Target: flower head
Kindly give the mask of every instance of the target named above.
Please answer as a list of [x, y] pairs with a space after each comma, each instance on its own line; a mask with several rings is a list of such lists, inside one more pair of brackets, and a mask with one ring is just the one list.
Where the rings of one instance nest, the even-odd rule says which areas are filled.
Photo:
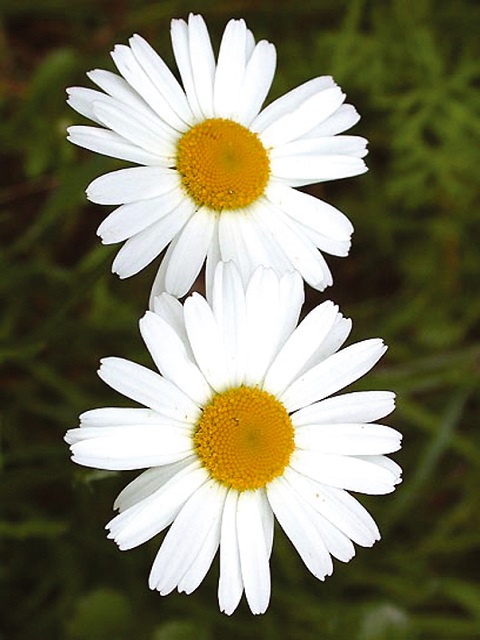
[[342, 348], [352, 325], [329, 300], [315, 308], [296, 326], [304, 296], [299, 274], [289, 273], [279, 277], [273, 270], [259, 267], [245, 286], [233, 264], [218, 264], [208, 298], [193, 293], [183, 304], [166, 292], [155, 299], [154, 312], [148, 311], [139, 323], [142, 336], [160, 374], [121, 358], [104, 358], [98, 374], [111, 387], [140, 404], [144, 408], [99, 408], [82, 414], [79, 428], [66, 432], [75, 463], [91, 467], [115, 470], [147, 469], [120, 493], [114, 505], [120, 512], [106, 527], [121, 549], [136, 547], [171, 525], [153, 563], [149, 583], [163, 595], [176, 588], [189, 594], [201, 583], [219, 549], [220, 571], [218, 594], [221, 611], [232, 614], [244, 593], [253, 613], [266, 611], [270, 595], [269, 561], [273, 538], [273, 523], [275, 517], [309, 569], [321, 581], [333, 571], [332, 557], [347, 563], [355, 553], [353, 543], [370, 547], [380, 536], [373, 518], [347, 491], [380, 494], [391, 492], [400, 479], [400, 467], [384, 455], [399, 450], [401, 437], [394, 429], [374, 422], [394, 410], [394, 395], [384, 390], [333, 395], [366, 373], [387, 349], [380, 339], [370, 339]]
[[188, 21], [172, 20], [171, 31], [173, 49], [183, 88], [156, 52], [138, 35], [134, 35], [127, 46], [117, 44], [111, 55], [120, 75], [97, 69], [87, 75], [102, 91], [78, 87], [68, 89], [70, 106], [100, 126], [70, 126], [68, 139], [82, 147], [141, 165], [112, 172], [93, 180], [86, 191], [90, 200], [100, 204], [120, 205], [102, 223], [97, 231], [105, 244], [124, 242], [111, 267], [123, 279], [143, 269], [168, 246], [153, 287], [152, 296], [164, 291], [180, 297], [188, 291], [206, 259], [207, 288], [218, 260], [235, 261], [245, 284], [259, 264], [272, 268], [280, 275], [295, 268], [312, 287], [322, 290], [333, 281], [321, 251], [342, 257], [348, 254], [353, 227], [346, 216], [332, 206], [294, 188], [365, 172], [366, 139], [356, 136], [337, 135], [357, 123], [359, 116], [330, 76], [312, 79], [260, 110], [273, 80], [276, 60], [275, 46], [263, 40], [257, 43], [243, 20], [230, 20], [225, 29], [216, 61], [205, 22], [200, 15], [190, 15]]

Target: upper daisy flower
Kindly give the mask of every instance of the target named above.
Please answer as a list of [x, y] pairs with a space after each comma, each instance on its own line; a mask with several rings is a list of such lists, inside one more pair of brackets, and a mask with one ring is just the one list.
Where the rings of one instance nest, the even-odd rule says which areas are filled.
[[70, 106], [101, 126], [73, 126], [68, 129], [71, 142], [87, 149], [142, 165], [109, 173], [93, 181], [87, 189], [88, 198], [96, 203], [119, 205], [102, 223], [97, 231], [105, 244], [127, 241], [116, 256], [112, 268], [122, 279], [137, 273], [169, 246], [155, 281], [151, 297], [164, 290], [179, 297], [187, 293], [206, 259], [207, 287], [218, 260], [235, 261], [245, 283], [259, 264], [275, 269], [279, 275], [295, 268], [313, 288], [322, 290], [333, 281], [321, 251], [338, 256], [347, 256], [353, 227], [347, 218], [334, 207], [294, 188], [303, 185], [365, 173], [366, 140], [357, 136], [338, 135], [360, 119], [354, 107], [344, 103], [345, 96], [330, 76], [322, 76], [307, 82], [260, 110], [273, 80], [276, 58], [275, 46], [265, 41], [256, 42], [243, 20], [231, 20], [225, 28], [216, 62], [205, 22], [200, 15], [190, 15], [188, 21], [173, 19], [171, 29], [173, 51], [184, 88], [149, 44], [137, 34], [125, 45], [117, 45], [111, 55], [120, 75], [96, 69], [87, 75], [104, 92], [78, 87], [68, 89]]
[[164, 595], [176, 588], [190, 594], [201, 582], [220, 548], [219, 602], [221, 610], [232, 614], [244, 593], [253, 614], [266, 611], [270, 595], [269, 563], [275, 517], [309, 569], [319, 580], [332, 573], [332, 557], [349, 562], [355, 552], [353, 543], [370, 547], [380, 536], [376, 524], [366, 510], [347, 491], [380, 494], [391, 492], [400, 480], [400, 467], [384, 455], [399, 449], [401, 437], [396, 430], [374, 422], [394, 410], [394, 395], [386, 391], [353, 392], [329, 397], [367, 372], [387, 349], [379, 338], [366, 340], [339, 350], [349, 334], [351, 324], [330, 301], [317, 306], [296, 326], [303, 299], [303, 286], [298, 274], [287, 273], [280, 278], [270, 269], [258, 268], [245, 287], [233, 265], [218, 264], [211, 292], [207, 299], [195, 293], [182, 304], [170, 294], [161, 294], [140, 322], [141, 333], [160, 374], [121, 358], [104, 358], [98, 374], [110, 386], [146, 408], [100, 408], [83, 413], [79, 427], [66, 432], [75, 462], [89, 467], [116, 470], [149, 468], [120, 492], [115, 504], [120, 513], [108, 524], [109, 534], [123, 550], [138, 546], [171, 525], [152, 566], [149, 586]]

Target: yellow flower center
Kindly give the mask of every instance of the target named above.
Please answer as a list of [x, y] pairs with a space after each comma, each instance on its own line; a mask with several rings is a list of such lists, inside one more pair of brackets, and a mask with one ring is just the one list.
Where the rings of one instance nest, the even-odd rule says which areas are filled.
[[270, 166], [267, 152], [256, 134], [245, 127], [231, 120], [219, 118], [208, 119], [193, 127], [182, 136], [177, 145], [176, 169], [181, 176], [183, 185], [189, 195], [198, 205], [205, 206], [215, 211], [239, 209], [248, 206], [263, 194], [269, 178]]
[[197, 423], [193, 439], [196, 452], [200, 460], [211, 476], [223, 484], [239, 491], [254, 490], [263, 487], [282, 473], [288, 464], [294, 448], [294, 432], [291, 420], [284, 406], [272, 395], [257, 388], [241, 386], [215, 395], [208, 405], [204, 407], [201, 418]]

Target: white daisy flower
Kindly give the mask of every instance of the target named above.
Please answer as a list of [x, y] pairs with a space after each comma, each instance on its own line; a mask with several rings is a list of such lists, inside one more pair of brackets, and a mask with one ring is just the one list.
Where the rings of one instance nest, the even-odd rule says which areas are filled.
[[309, 285], [321, 291], [333, 281], [322, 252], [342, 257], [348, 254], [353, 227], [345, 215], [332, 206], [294, 188], [305, 185], [365, 173], [366, 139], [357, 136], [339, 135], [357, 122], [360, 116], [352, 105], [344, 104], [345, 95], [329, 75], [312, 79], [260, 110], [271, 85], [276, 63], [275, 46], [263, 40], [257, 43], [243, 20], [231, 20], [225, 28], [216, 62], [206, 25], [201, 15], [190, 15], [188, 21], [173, 19], [171, 27], [173, 51], [184, 88], [149, 44], [139, 35], [132, 36], [128, 46], [116, 45], [111, 55], [120, 75], [97, 69], [87, 75], [102, 91], [76, 87], [68, 89], [70, 106], [100, 126], [70, 126], [68, 139], [76, 145], [142, 166], [118, 170], [95, 179], [87, 189], [87, 197], [96, 204], [119, 205], [102, 223], [97, 231], [104, 244], [124, 242], [113, 263], [112, 270], [123, 279], [138, 273], [168, 246], [153, 287], [152, 296], [164, 291], [182, 297], [190, 288], [206, 260], [207, 287], [218, 260], [235, 261], [245, 284], [259, 264], [272, 268], [280, 275], [295, 268]]
[[175, 589], [189, 594], [201, 583], [219, 549], [220, 574], [218, 590], [220, 609], [230, 615], [236, 608], [244, 591], [252, 613], [264, 613], [270, 600], [270, 561], [275, 517], [309, 569], [320, 581], [333, 572], [332, 557], [347, 562], [355, 555], [354, 543], [368, 547], [381, 537], [373, 518], [347, 491], [371, 494], [389, 494], [400, 480], [400, 466], [384, 455], [400, 449], [401, 436], [396, 430], [375, 422], [394, 410], [394, 394], [387, 391], [353, 392], [332, 396], [365, 374], [387, 350], [381, 339], [369, 339], [341, 349], [352, 327], [330, 300], [318, 305], [296, 327], [304, 295], [300, 275], [291, 272], [279, 278], [272, 269], [258, 268], [245, 287], [234, 264], [218, 264], [209, 299], [195, 293], [182, 304], [166, 292], [155, 300], [155, 312], [148, 311], [139, 323], [142, 336], [160, 374], [125, 359], [112, 357], [102, 360], [98, 375], [110, 386], [145, 408], [99, 408], [82, 414], [80, 427], [66, 432], [75, 463], [91, 467], [112, 470], [147, 469], [120, 493], [114, 505], [120, 512], [106, 527], [122, 551], [140, 545], [171, 525], [152, 565], [149, 586], [164, 595]]

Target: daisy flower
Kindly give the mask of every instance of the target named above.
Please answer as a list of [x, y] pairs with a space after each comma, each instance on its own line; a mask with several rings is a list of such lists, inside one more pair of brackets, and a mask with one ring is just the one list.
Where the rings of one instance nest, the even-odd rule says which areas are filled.
[[152, 47], [138, 34], [129, 39], [129, 46], [116, 45], [111, 55], [120, 75], [104, 70], [93, 70], [87, 75], [102, 91], [76, 87], [68, 89], [70, 106], [100, 126], [73, 126], [68, 129], [70, 141], [86, 149], [141, 165], [111, 172], [94, 180], [87, 188], [87, 197], [95, 203], [120, 206], [107, 216], [97, 231], [104, 244], [125, 242], [114, 259], [112, 270], [124, 279], [137, 273], [168, 247], [153, 285], [152, 296], [164, 291], [180, 297], [187, 293], [206, 260], [206, 277], [209, 284], [218, 261], [235, 261], [245, 284], [259, 264], [272, 268], [280, 275], [295, 268], [309, 285], [321, 291], [333, 281], [322, 252], [338, 256], [348, 255], [353, 227], [345, 215], [332, 206], [296, 189], [301, 186], [365, 173], [366, 139], [357, 136], [339, 135], [360, 119], [353, 105], [344, 104], [345, 96], [329, 75], [312, 79], [261, 109], [273, 79], [276, 62], [275, 46], [263, 40], [257, 43], [243, 20], [231, 20], [225, 28], [216, 60], [203, 17], [191, 14], [187, 21], [174, 19], [170, 25], [173, 50], [182, 86]]
[[394, 429], [374, 422], [394, 410], [394, 394], [385, 390], [334, 394], [369, 371], [387, 349], [380, 339], [370, 339], [342, 348], [352, 325], [330, 300], [316, 307], [297, 325], [303, 298], [302, 280], [296, 272], [278, 277], [273, 270], [259, 267], [245, 286], [234, 264], [219, 263], [214, 275], [211, 296], [205, 298], [195, 292], [182, 304], [167, 292], [156, 298], [153, 311], [148, 311], [140, 322], [140, 332], [160, 374], [122, 358], [110, 357], [102, 360], [98, 376], [115, 390], [144, 406], [140, 408], [98, 408], [82, 414], [79, 427], [66, 433], [75, 462], [90, 467], [111, 470], [147, 469], [120, 492], [114, 505], [119, 512], [106, 527], [122, 551], [140, 545], [170, 526], [153, 563], [148, 585], [164, 595], [175, 589], [190, 594], [202, 581], [219, 549], [220, 575], [218, 589], [219, 609], [231, 615], [244, 593], [253, 614], [265, 612], [270, 599], [270, 558], [275, 517], [312, 574], [321, 580], [333, 572], [332, 557], [347, 563], [355, 554], [354, 544], [370, 547], [380, 536], [373, 518], [348, 491], [379, 495], [391, 492], [400, 480], [400, 467], [385, 455], [400, 448], [401, 435]]

